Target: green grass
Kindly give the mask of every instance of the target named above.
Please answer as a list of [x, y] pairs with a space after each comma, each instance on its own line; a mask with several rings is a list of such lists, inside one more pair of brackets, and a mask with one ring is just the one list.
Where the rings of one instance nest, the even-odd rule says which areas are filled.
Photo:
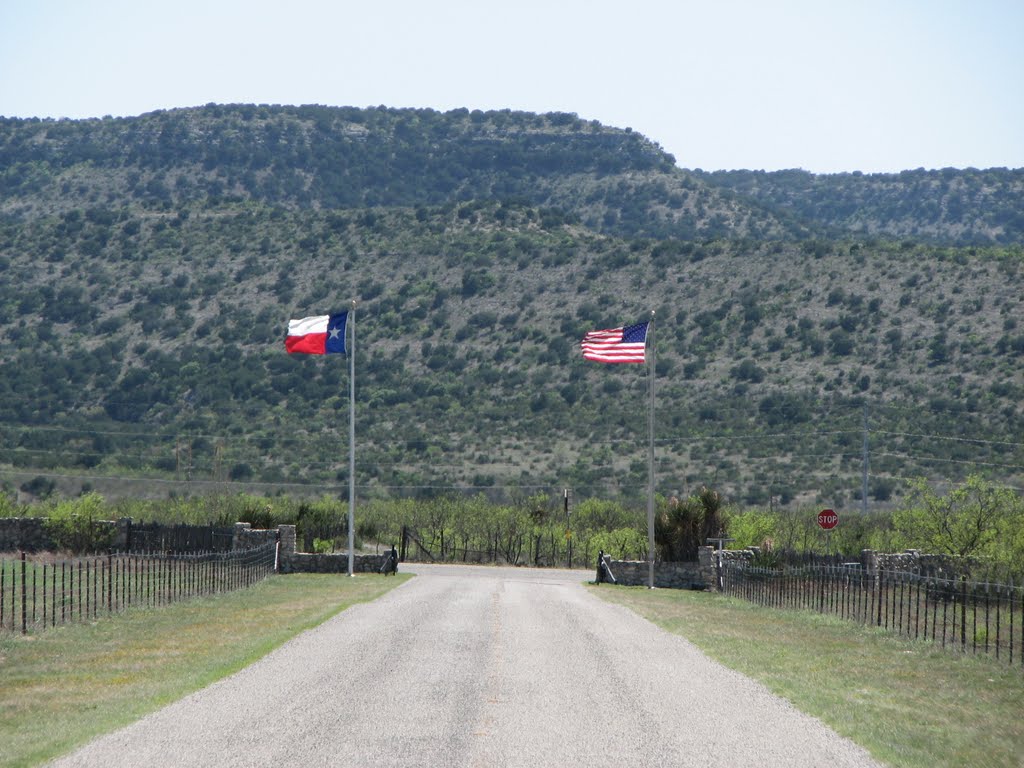
[[965, 656], [839, 619], [810, 612], [776, 610], [709, 593], [600, 586], [591, 588], [602, 598], [625, 605], [669, 631], [685, 637], [717, 661], [765, 684], [769, 689], [870, 751], [874, 758], [894, 766], [918, 766], [922, 768], [1024, 766], [1024, 670], [990, 658]]
[[69, 625], [26, 636], [0, 633], [0, 766], [31, 766], [47, 761], [245, 667], [301, 632], [318, 625], [354, 603], [370, 601], [409, 578], [406, 574], [391, 580], [372, 576], [341, 577], [337, 575], [300, 574], [272, 577], [250, 589], [155, 609], [138, 609], [88, 624]]

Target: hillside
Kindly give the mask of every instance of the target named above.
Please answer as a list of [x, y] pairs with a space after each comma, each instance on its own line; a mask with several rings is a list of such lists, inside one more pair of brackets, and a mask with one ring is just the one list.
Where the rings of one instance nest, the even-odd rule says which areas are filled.
[[741, 203], [674, 166], [673, 158], [640, 134], [580, 120], [575, 115], [453, 111], [251, 106], [241, 105], [156, 112], [133, 118], [74, 121], [0, 120], [0, 215], [36, 216], [95, 206], [139, 205], [149, 210], [249, 201], [295, 209], [321, 209], [437, 205], [481, 199], [520, 201], [542, 208], [558, 208], [595, 230], [617, 235], [666, 237], [775, 236], [798, 234], [803, 230], [766, 213], [757, 204]]
[[947, 168], [933, 171], [919, 169], [893, 174], [864, 174], [860, 173], [816, 175], [797, 170], [772, 172], [728, 171], [694, 174], [714, 186], [735, 191], [743, 201], [759, 203], [770, 210], [785, 211], [811, 229], [835, 235], [863, 235], [961, 245], [1023, 243], [1024, 239], [1024, 169], [993, 168], [984, 170]]
[[[585, 364], [576, 347], [585, 330], [641, 320], [656, 310], [658, 492], [687, 493], [708, 482], [742, 503], [853, 505], [860, 490], [864, 436], [868, 435], [871, 503], [891, 503], [905, 478], [923, 474], [944, 483], [977, 471], [1011, 485], [1024, 486], [1023, 253], [1019, 246], [955, 248], [921, 242], [816, 238], [677, 169], [646, 138], [608, 129], [622, 144], [572, 155], [576, 132], [596, 130], [570, 116], [508, 116], [519, 127], [533, 120], [547, 132], [547, 151], [521, 151], [522, 180], [491, 165], [485, 172], [456, 174], [431, 198], [421, 171], [379, 182], [388, 204], [367, 205], [374, 184], [350, 188], [316, 181], [328, 165], [317, 153], [273, 152], [261, 172], [232, 174], [260, 150], [254, 138], [183, 145], [228, 147], [223, 164], [177, 146], [156, 161], [141, 126], [167, 119], [162, 113], [133, 120], [5, 125], [0, 267], [0, 476], [15, 488], [36, 475], [59, 478], [65, 488], [141, 481], [147, 493], [200, 492], [219, 483], [300, 492], [341, 491], [347, 481], [347, 366], [342, 359], [286, 356], [282, 341], [288, 318], [341, 309], [357, 299], [357, 481], [362, 495], [438, 493], [455, 486], [505, 495], [573, 487], [578, 495], [641, 497], [645, 490], [646, 380], [643, 367]], [[709, 206], [692, 222], [738, 222], [736, 236], [698, 239], [608, 233], [623, 224], [680, 226], [685, 208], [657, 207], [595, 223], [572, 191], [603, 179], [629, 199], [664, 200], [640, 181], [648, 175], [686, 185]], [[473, 166], [455, 147], [473, 126], [499, 117], [432, 116], [410, 136], [409, 168], [432, 162], [425, 147], [447, 145], [450, 165]], [[206, 137], [240, 131], [246, 108], [206, 108], [171, 114]], [[397, 121], [405, 111], [326, 111], [334, 125]], [[252, 108], [253, 119], [290, 121], [300, 108]], [[47, 126], [94, 137], [65, 148]], [[543, 189], [543, 200], [495, 194], [498, 189]], [[776, 240], [753, 236], [751, 225], [780, 232]]]

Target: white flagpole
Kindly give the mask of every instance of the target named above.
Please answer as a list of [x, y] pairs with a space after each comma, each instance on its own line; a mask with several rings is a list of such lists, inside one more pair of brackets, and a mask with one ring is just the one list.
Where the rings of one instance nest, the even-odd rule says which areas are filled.
[[655, 383], [654, 313], [652, 309], [647, 334], [647, 345], [649, 352], [649, 393], [650, 397], [649, 408], [649, 465], [647, 518], [648, 516], [649, 576], [649, 588], [654, 589], [655, 536], [654, 531], [654, 423]]
[[355, 476], [355, 301], [352, 300], [347, 325], [351, 326], [351, 346], [348, 351], [350, 363], [350, 399], [349, 440], [349, 501], [348, 524], [348, 574], [351, 578], [354, 573], [354, 538]]

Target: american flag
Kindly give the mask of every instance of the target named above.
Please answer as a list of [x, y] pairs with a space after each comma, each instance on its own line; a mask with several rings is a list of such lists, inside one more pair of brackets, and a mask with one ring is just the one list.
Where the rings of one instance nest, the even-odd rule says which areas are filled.
[[589, 331], [581, 342], [584, 359], [605, 363], [645, 363], [646, 339], [649, 322], [611, 329]]

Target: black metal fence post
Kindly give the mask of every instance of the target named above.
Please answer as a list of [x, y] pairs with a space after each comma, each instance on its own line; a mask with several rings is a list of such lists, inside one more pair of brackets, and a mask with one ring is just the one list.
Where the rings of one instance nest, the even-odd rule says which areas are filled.
[[26, 568], [26, 554], [23, 550], [21, 553], [21, 628], [22, 634], [27, 634], [27, 605]]
[[967, 602], [967, 585], [966, 578], [964, 575], [961, 579], [961, 623], [960, 631], [961, 641], [961, 650], [966, 651], [966, 624]]

